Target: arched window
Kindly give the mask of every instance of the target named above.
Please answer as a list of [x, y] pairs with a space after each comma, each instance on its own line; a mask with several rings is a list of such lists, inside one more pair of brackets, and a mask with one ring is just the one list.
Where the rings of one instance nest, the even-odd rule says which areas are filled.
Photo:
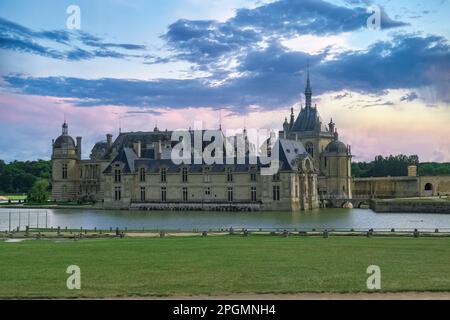
[[307, 142], [309, 143], [306, 143], [306, 151], [312, 156], [310, 157], [314, 157], [314, 147], [312, 143], [311, 142]]
[[424, 189], [426, 191], [432, 191], [433, 189], [433, 187], [431, 183], [426, 183]]

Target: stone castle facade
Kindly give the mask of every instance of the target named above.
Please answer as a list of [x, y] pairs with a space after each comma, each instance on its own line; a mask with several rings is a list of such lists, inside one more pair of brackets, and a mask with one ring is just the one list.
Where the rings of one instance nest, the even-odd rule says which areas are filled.
[[[347, 200], [352, 198], [351, 161], [351, 148], [340, 141], [336, 127], [332, 120], [325, 126], [316, 106], [312, 106], [312, 91], [308, 72], [307, 84], [305, 91], [305, 105], [297, 116], [291, 111], [290, 122], [286, 118], [278, 139], [269, 138], [263, 146], [269, 154], [277, 151], [279, 158], [279, 171], [272, 175], [264, 175], [260, 173], [264, 165], [259, 157], [254, 164], [249, 161], [248, 145], [245, 164], [202, 164], [175, 165], [170, 158], [174, 143], [171, 139], [172, 132], [156, 128], [151, 132], [131, 132], [121, 133], [114, 141], [111, 134], [106, 134], [106, 140], [96, 143], [91, 152], [90, 159], [82, 159], [81, 154], [82, 137], [77, 137], [75, 141], [69, 134], [66, 121], [62, 126], [62, 133], [53, 143], [53, 152], [52, 197], [57, 201], [80, 200], [94, 201], [104, 208], [126, 209], [131, 208], [141, 209], [244, 210], [311, 210], [319, 207], [320, 200], [324, 203], [325, 199], [336, 198]], [[221, 130], [217, 130], [217, 134], [223, 134]], [[242, 135], [246, 135], [245, 129]]]

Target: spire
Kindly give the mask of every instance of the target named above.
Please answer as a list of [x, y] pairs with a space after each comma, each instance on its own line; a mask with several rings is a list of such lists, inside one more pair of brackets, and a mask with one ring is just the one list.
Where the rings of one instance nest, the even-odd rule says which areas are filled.
[[309, 64], [308, 62], [307, 71], [307, 82], [305, 90], [305, 95], [306, 99], [305, 104], [306, 104], [306, 108], [310, 108], [312, 104], [311, 102], [312, 98], [312, 91], [310, 81], [309, 68]]

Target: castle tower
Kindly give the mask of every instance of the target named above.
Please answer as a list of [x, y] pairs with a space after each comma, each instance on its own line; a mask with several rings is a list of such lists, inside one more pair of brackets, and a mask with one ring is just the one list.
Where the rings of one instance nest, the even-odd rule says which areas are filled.
[[322, 170], [325, 174], [326, 178], [326, 197], [330, 197], [338, 199], [352, 199], [351, 180], [351, 161], [352, 157], [350, 147], [345, 145], [343, 142], [339, 141], [339, 136], [337, 130], [334, 129], [334, 139], [325, 149], [322, 155], [323, 160], [322, 166]]
[[78, 187], [77, 182], [79, 175], [77, 163], [81, 156], [81, 138], [77, 139], [79, 146], [76, 145], [74, 139], [69, 134], [67, 121], [64, 121], [62, 128], [62, 134], [57, 139], [53, 141], [52, 148], [52, 199], [59, 201], [65, 201], [77, 199], [78, 195]]

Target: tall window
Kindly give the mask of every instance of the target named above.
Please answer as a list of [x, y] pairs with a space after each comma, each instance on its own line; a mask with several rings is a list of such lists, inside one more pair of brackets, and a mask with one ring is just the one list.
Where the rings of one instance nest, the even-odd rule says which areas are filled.
[[210, 169], [209, 167], [205, 167], [204, 170], [204, 182], [208, 183], [211, 182]]
[[114, 198], [115, 201], [120, 201], [121, 199], [121, 187], [115, 187]]
[[146, 173], [145, 168], [140, 168], [140, 182], [145, 182]]
[[250, 181], [252, 182], [256, 182], [257, 180], [256, 168], [255, 167], [251, 167], [250, 170]]
[[205, 194], [205, 196], [210, 196], [211, 194], [211, 188], [210, 187], [206, 187], [204, 190]]
[[121, 182], [121, 170], [119, 169], [115, 169], [114, 172], [114, 181], [117, 183]]
[[226, 169], [227, 177], [227, 182], [233, 182], [233, 173], [232, 168], [228, 168]]
[[188, 201], [188, 189], [187, 187], [183, 187], [182, 192], [182, 197], [184, 202]]
[[314, 157], [314, 148], [312, 143], [311, 142], [307, 142], [309, 143], [306, 143], [306, 151], [312, 156], [310, 157]]
[[184, 167], [182, 169], [182, 182], [188, 182], [188, 169]]
[[257, 200], [257, 198], [256, 187], [251, 187], [251, 200], [252, 202], [256, 202]]
[[273, 200], [275, 201], [279, 201], [280, 199], [280, 186], [273, 186]]
[[275, 182], [281, 181], [280, 180], [280, 174], [279, 172], [277, 173], [272, 176], [272, 180]]
[[146, 189], [145, 187], [141, 187], [140, 190], [140, 197], [142, 202], [144, 202], [146, 199]]
[[161, 173], [161, 182], [165, 183], [167, 180], [167, 169], [165, 168], [161, 168], [160, 175]]
[[232, 187], [228, 187], [228, 201], [231, 202], [233, 201], [234, 197], [233, 193], [233, 189]]
[[165, 202], [167, 199], [167, 191], [166, 187], [162, 187], [161, 190], [161, 201]]
[[62, 164], [62, 179], [67, 179], [68, 177], [68, 165], [66, 164]]

